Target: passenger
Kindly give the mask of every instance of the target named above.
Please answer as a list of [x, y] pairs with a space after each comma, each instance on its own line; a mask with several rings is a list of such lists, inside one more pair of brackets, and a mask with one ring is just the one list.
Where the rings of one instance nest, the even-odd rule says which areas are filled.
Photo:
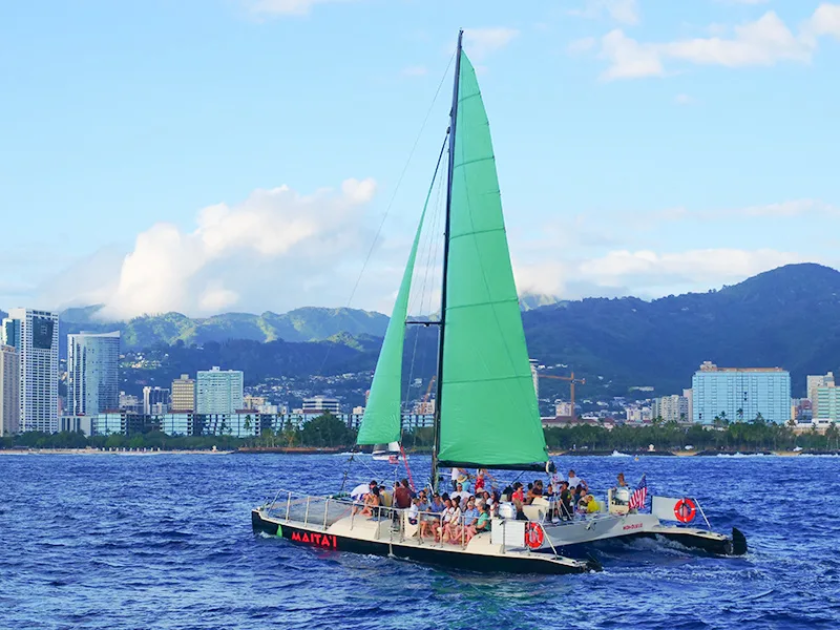
[[364, 507], [360, 514], [364, 516], [373, 517], [375, 512], [378, 517], [379, 509], [381, 504], [380, 499], [380, 490], [378, 486], [372, 488], [370, 493], [365, 496]]
[[463, 490], [468, 493], [471, 491], [470, 475], [466, 474], [459, 476], [457, 483], [461, 485]]
[[475, 489], [476, 493], [484, 492], [484, 485], [487, 480], [483, 477], [487, 474], [487, 470], [483, 468], [479, 468], [475, 474]]
[[485, 489], [487, 480], [493, 480], [493, 478], [488, 474], [487, 470], [482, 468], [477, 470], [477, 473], [475, 479], [474, 489], [477, 494], [483, 492]]
[[628, 487], [628, 485], [625, 480], [625, 477], [623, 472], [619, 472], [617, 478], [617, 483], [616, 487]]
[[459, 497], [462, 504], [466, 503], [470, 496], [470, 493], [464, 490], [463, 485], [460, 481], [456, 485], [456, 491], [452, 493], [451, 498]]
[[412, 502], [411, 493], [409, 487], [409, 483], [407, 479], [402, 479], [399, 484], [395, 484], [394, 497], [394, 507], [398, 509], [406, 509], [410, 507]]
[[576, 506], [577, 507], [576, 512], [579, 515], [584, 515], [588, 512], [588, 508], [589, 502], [587, 498], [588, 495], [587, 490], [579, 486], [580, 493], [578, 495]]
[[552, 474], [551, 479], [551, 483], [555, 488], [559, 488], [560, 483], [565, 480], [562, 474], [557, 471]]
[[461, 539], [466, 545], [476, 533], [476, 527], [482, 511], [477, 507], [474, 501], [470, 501], [463, 516], [463, 529], [457, 533], [458, 538], [454, 541], [459, 543]]
[[407, 516], [409, 524], [413, 525], [417, 525], [419, 521], [420, 503], [420, 498], [416, 498], [412, 500], [412, 504], [408, 510]]
[[441, 538], [441, 542], [446, 542], [450, 540], [454, 541], [462, 520], [462, 511], [460, 507], [460, 497], [457, 496], [452, 499], [453, 505], [449, 518], [443, 528], [443, 532]]
[[452, 489], [455, 490], [459, 477], [467, 475], [465, 469], [453, 467], [451, 474], [451, 481]]
[[477, 523], [479, 512], [475, 504], [475, 499], [468, 501], [466, 508], [463, 512], [462, 517], [458, 525], [452, 531], [451, 543], [458, 544], [463, 540], [464, 542], [468, 541], [467, 535], [471, 527], [474, 533], [474, 525]]
[[567, 521], [572, 519], [573, 515], [573, 501], [572, 494], [569, 488], [568, 482], [564, 481], [560, 485], [560, 499], [558, 507], [559, 509], [559, 516], [561, 520]]
[[511, 496], [511, 501], [514, 505], [517, 513], [517, 520], [527, 520], [523, 511], [523, 507], [525, 500], [523, 489], [523, 485], [519, 482], [515, 482], [513, 485], [513, 492]]
[[594, 496], [588, 493], [586, 497], [587, 503], [587, 514], [591, 514], [596, 513], [601, 511], [601, 507], [600, 503], [596, 500]]
[[571, 488], [575, 488], [582, 484], [586, 488], [588, 488], [586, 482], [576, 475], [574, 469], [569, 471], [568, 479], [569, 487]]
[[426, 490], [422, 490], [417, 493], [417, 498], [420, 502], [419, 505], [420, 511], [427, 511], [429, 507], [429, 503], [427, 497]]
[[354, 505], [351, 511], [351, 515], [357, 514], [364, 505], [366, 496], [372, 491], [372, 488], [377, 487], [377, 482], [373, 480], [368, 484], [360, 484], [353, 489], [350, 493], [350, 496], [354, 503]]
[[488, 514], [491, 515], [495, 512], [495, 509], [498, 503], [490, 492], [485, 490], [482, 494], [482, 498], [483, 504], [487, 509]]
[[455, 500], [448, 498], [444, 502], [445, 508], [441, 514], [441, 518], [439, 523], [433, 526], [434, 528], [435, 540], [440, 541], [442, 538], [447, 527], [455, 512]]
[[438, 493], [435, 493], [432, 501], [427, 510], [428, 513], [421, 518], [421, 537], [425, 536], [434, 537], [437, 527], [440, 523], [440, 515], [445, 508], [444, 503]]
[[[475, 530], [474, 535], [485, 532], [490, 530], [491, 519], [490, 521], [491, 516], [489, 511], [486, 505], [478, 509], [480, 512], [478, 519], [474, 528]], [[473, 537], [471, 535], [470, 539]]]

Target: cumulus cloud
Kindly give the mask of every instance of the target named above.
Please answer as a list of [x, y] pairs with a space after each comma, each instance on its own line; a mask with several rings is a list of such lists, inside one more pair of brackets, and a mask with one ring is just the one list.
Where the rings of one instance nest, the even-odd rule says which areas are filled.
[[652, 298], [694, 290], [704, 290], [738, 282], [756, 274], [788, 264], [815, 260], [796, 253], [769, 249], [747, 250], [722, 248], [689, 250], [682, 252], [658, 252], [650, 250], [613, 250], [602, 255], [584, 259], [555, 261], [541, 265], [515, 265], [515, 273], [520, 294], [526, 292], [555, 295], [567, 299], [578, 299], [583, 297], [633, 295], [645, 298]]
[[812, 16], [794, 33], [774, 11], [768, 11], [757, 20], [734, 27], [731, 33], [662, 43], [641, 42], [628, 36], [620, 29], [615, 29], [602, 37], [599, 56], [610, 63], [602, 78], [607, 80], [665, 76], [667, 62], [682, 62], [697, 65], [716, 65], [728, 67], [771, 66], [781, 62], [807, 63], [811, 60], [820, 36], [833, 35], [840, 38], [840, 5], [825, 3], [817, 8]]
[[840, 39], [840, 4], [822, 3], [817, 8], [811, 18], [806, 24], [804, 28], [806, 35], [818, 36], [829, 35], [834, 37]]
[[[370, 179], [363, 180], [347, 179], [338, 191], [325, 189], [308, 196], [299, 194], [287, 186], [255, 191], [238, 205], [219, 204], [205, 208], [197, 214], [195, 229], [186, 233], [173, 224], [159, 223], [137, 236], [133, 250], [122, 261], [114, 288], [104, 300], [103, 317], [120, 319], [146, 313], [157, 313], [175, 310], [193, 315], [208, 314], [259, 301], [258, 295], [273, 297], [261, 301], [289, 307], [319, 302], [310, 292], [331, 281], [336, 291], [342, 290], [340, 269], [349, 259], [356, 260], [371, 240], [364, 227], [364, 208], [374, 195], [376, 183]], [[334, 304], [343, 301], [335, 293], [331, 298]], [[273, 295], [279, 291], [284, 292], [284, 299]]]

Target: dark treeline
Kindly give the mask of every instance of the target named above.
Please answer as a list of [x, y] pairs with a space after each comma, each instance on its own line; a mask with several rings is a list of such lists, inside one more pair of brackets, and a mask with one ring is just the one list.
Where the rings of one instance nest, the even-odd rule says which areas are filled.
[[[618, 426], [611, 430], [598, 426], [583, 425], [560, 428], [553, 427], [545, 430], [547, 446], [552, 450], [603, 451], [647, 451], [651, 444], [658, 451], [683, 450], [687, 445], [698, 451], [748, 452], [793, 450], [799, 448], [810, 451], [840, 451], [840, 430], [833, 424], [823, 433], [812, 430], [797, 435], [790, 426], [759, 422], [737, 422], [711, 429], [696, 425], [686, 426], [675, 423], [656, 424], [645, 427]], [[0, 448], [114, 448], [178, 450], [207, 449], [214, 448], [228, 450], [243, 447], [352, 447], [355, 441], [355, 432], [334, 416], [326, 415], [314, 419], [299, 428], [289, 425], [278, 431], [265, 430], [257, 437], [237, 438], [230, 435], [172, 436], [156, 431], [86, 437], [80, 433], [65, 433], [49, 434], [33, 432], [0, 438]], [[420, 428], [403, 434], [403, 445], [410, 450], [430, 450], [433, 444], [432, 428]]]

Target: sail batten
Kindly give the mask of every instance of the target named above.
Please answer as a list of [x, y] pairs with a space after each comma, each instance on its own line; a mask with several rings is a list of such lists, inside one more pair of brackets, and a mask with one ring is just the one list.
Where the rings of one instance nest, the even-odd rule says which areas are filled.
[[456, 88], [455, 131], [452, 143], [448, 243], [444, 321], [445, 334], [441, 350], [438, 462], [442, 465], [461, 465], [503, 468], [534, 469], [544, 465], [548, 458], [532, 377], [503, 219], [500, 193], [488, 122], [473, 66], [459, 49], [460, 68]]

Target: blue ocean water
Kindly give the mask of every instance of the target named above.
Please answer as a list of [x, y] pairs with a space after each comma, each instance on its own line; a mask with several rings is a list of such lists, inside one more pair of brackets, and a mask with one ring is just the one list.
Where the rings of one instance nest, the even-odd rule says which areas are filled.
[[[572, 467], [596, 489], [608, 488], [621, 470], [633, 485], [644, 471], [654, 494], [698, 496], [714, 528], [722, 532], [737, 524], [747, 535], [751, 550], [745, 558], [716, 559], [646, 540], [600, 552], [607, 570], [596, 574], [564, 576], [489, 575], [448, 571], [383, 558], [316, 550], [251, 533], [250, 509], [283, 488], [322, 494], [338, 490], [347, 456], [221, 455], [0, 455], [0, 628], [162, 628], [167, 629], [252, 628], [621, 628], [716, 629], [840, 627], [840, 486], [837, 481], [840, 458], [801, 457], [685, 458], [562, 457], [556, 461], [563, 470]], [[350, 480], [368, 480], [373, 466], [381, 479], [393, 478], [390, 464], [367, 462], [350, 467]], [[428, 475], [428, 458], [412, 458], [415, 477]]]

